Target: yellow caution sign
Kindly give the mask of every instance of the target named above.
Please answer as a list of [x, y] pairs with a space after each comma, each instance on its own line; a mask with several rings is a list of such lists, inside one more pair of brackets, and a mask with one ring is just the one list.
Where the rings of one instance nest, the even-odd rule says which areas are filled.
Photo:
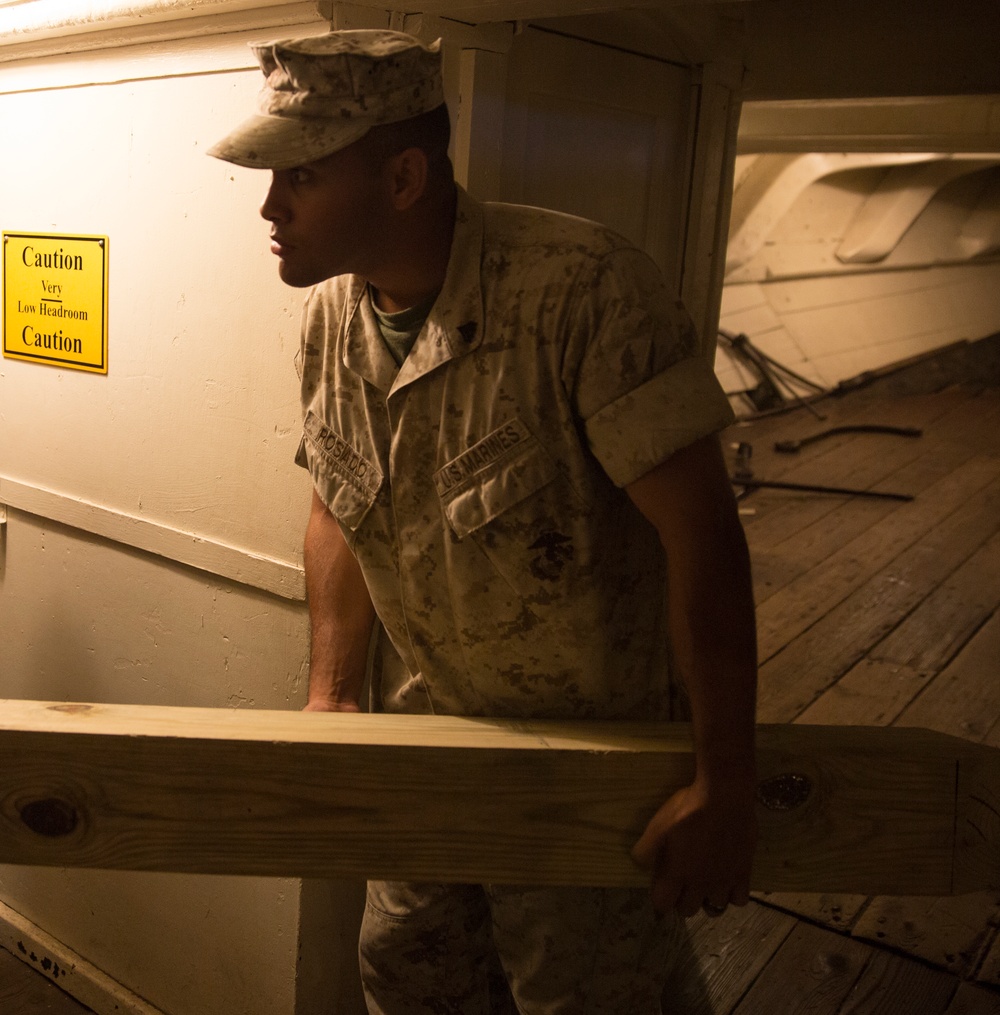
[[108, 241], [106, 237], [3, 232], [3, 357], [93, 372], [107, 374], [108, 350], [107, 308], [108, 304]]

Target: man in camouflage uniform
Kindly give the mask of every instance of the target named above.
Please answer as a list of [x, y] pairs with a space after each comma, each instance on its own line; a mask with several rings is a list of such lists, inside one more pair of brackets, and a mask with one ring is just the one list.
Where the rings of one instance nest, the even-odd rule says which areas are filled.
[[360, 948], [366, 995], [371, 1013], [485, 1015], [490, 1009], [487, 956], [495, 949], [519, 1011], [536, 1015], [656, 1014], [681, 916], [746, 902], [753, 841], [754, 627], [747, 554], [716, 435], [732, 418], [726, 400], [698, 349], [693, 327], [648, 257], [602, 226], [555, 213], [475, 201], [452, 181], [438, 49], [396, 32], [343, 32], [257, 47], [265, 78], [259, 113], [211, 151], [239, 165], [272, 169], [272, 185], [260, 213], [270, 222], [281, 278], [292, 286], [314, 286], [306, 304], [299, 364], [305, 422], [298, 460], [311, 474], [315, 491], [304, 551], [312, 630], [309, 709], [357, 711], [371, 643], [377, 648], [373, 706], [392, 712], [560, 718], [671, 718], [674, 672], [682, 679], [691, 707], [697, 759], [695, 783], [665, 802], [634, 849], [635, 860], [652, 871], [653, 891], [371, 883]]

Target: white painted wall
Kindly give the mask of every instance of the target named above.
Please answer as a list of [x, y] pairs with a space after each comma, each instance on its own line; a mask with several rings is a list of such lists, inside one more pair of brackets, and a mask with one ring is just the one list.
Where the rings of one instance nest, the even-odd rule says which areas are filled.
[[[0, 162], [0, 225], [3, 229], [107, 235], [110, 242], [109, 373], [104, 376], [0, 359], [0, 477], [102, 507], [127, 538], [130, 517], [191, 534], [191, 543], [220, 544], [297, 567], [309, 496], [309, 479], [292, 461], [299, 434], [297, 382], [291, 359], [297, 347], [300, 294], [281, 285], [267, 247], [267, 225], [255, 215], [267, 178], [205, 157], [205, 148], [250, 110], [260, 77], [246, 43], [266, 31], [0, 65], [0, 131], [6, 154]], [[0, 547], [0, 696], [231, 707], [299, 708], [304, 701], [307, 621], [304, 604], [12, 508]], [[0, 867], [0, 898], [168, 1015], [291, 1015], [295, 1011], [300, 887], [298, 880], [195, 877]]]
[[[300, 295], [279, 284], [257, 208], [267, 177], [205, 158], [204, 149], [251, 109], [260, 74], [246, 46], [249, 40], [323, 30], [319, 3], [286, 5], [315, 15], [305, 26], [292, 25], [272, 2], [261, 6], [270, 26], [246, 32], [233, 20], [174, 42], [159, 24], [131, 26], [128, 46], [116, 35], [105, 48], [84, 33], [76, 41], [86, 51], [58, 56], [59, 38], [34, 39], [20, 62], [0, 62], [0, 129], [11, 154], [0, 163], [0, 228], [109, 236], [110, 345], [107, 377], [0, 359], [0, 501], [11, 505], [0, 539], [0, 696], [228, 707], [297, 708], [304, 702], [307, 617], [297, 576], [310, 484], [292, 462], [300, 426], [293, 353], [297, 347]], [[68, 871], [0, 867], [0, 900], [168, 1015], [356, 1015], [362, 1011], [352, 957], [359, 888], [329, 883]], [[399, 25], [426, 38], [446, 36], [446, 86], [456, 124], [456, 167], [487, 198], [500, 186], [506, 74], [513, 25], [470, 27], [414, 15]], [[724, 141], [731, 133], [731, 83], [710, 75], [698, 98], [699, 136], [684, 135], [685, 153], [701, 170], [683, 183], [691, 211], [684, 247], [669, 254], [704, 315], [712, 318], [720, 194], [725, 176]], [[378, 13], [345, 5], [331, 8], [336, 27], [372, 26]]]
[[[807, 118], [800, 103], [749, 106], [741, 144], [752, 151], [736, 159], [734, 207], [719, 327], [728, 332], [747, 335], [758, 349], [823, 388], [960, 341], [974, 341], [1000, 331], [1000, 140], [995, 124], [995, 97], [950, 101], [953, 136], [945, 134], [942, 102], [904, 103], [894, 144], [909, 146], [892, 151], [876, 132], [887, 124], [888, 104], [814, 104], [814, 118]], [[720, 345], [715, 370], [728, 393], [753, 388], [760, 379]], [[932, 139], [953, 150], [920, 151], [919, 144]], [[838, 140], [860, 143], [861, 151], [836, 150]], [[821, 140], [828, 150], [811, 152], [802, 145]], [[736, 397], [736, 411], [751, 412], [750, 403]], [[806, 387], [792, 382], [787, 392], [809, 393]], [[973, 153], [961, 149], [970, 140], [978, 146]], [[773, 152], [752, 150], [771, 144]]]

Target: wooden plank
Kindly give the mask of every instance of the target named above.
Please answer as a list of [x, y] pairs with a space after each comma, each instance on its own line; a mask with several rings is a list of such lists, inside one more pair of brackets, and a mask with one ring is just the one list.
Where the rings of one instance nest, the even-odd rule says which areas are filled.
[[[115, 1013], [119, 1015], [165, 1015], [95, 966], [82, 956], [4, 904], [0, 903], [0, 946], [31, 969], [53, 981], [58, 991], [63, 991], [77, 1000], [88, 1011]], [[0, 1004], [0, 1011], [8, 1015], [8, 1010]]]
[[[761, 660], [766, 660], [891, 565], [920, 541], [934, 540], [936, 527], [951, 524], [953, 515], [969, 511], [970, 500], [976, 503], [979, 492], [996, 484], [1000, 464], [990, 459], [975, 457], [931, 487], [916, 501], [904, 504], [827, 558], [822, 568], [807, 572], [761, 604], [757, 612], [759, 653]], [[981, 536], [970, 552], [991, 535], [988, 518], [984, 516], [979, 523]], [[990, 489], [990, 498], [997, 492]]]
[[[894, 721], [935, 677], [939, 671], [1000, 606], [1000, 534], [989, 541], [937, 589], [860, 662], [801, 714], [800, 721], [822, 724], [888, 724]], [[919, 706], [923, 717], [906, 725], [927, 726], [957, 735], [966, 735], [966, 730], [942, 729], [937, 721], [940, 687]], [[988, 705], [977, 709], [977, 699], [968, 711], [970, 724], [993, 720]], [[964, 700], [964, 674], [947, 678], [959, 700]], [[986, 668], [988, 698], [996, 680]], [[999, 658], [1000, 646], [994, 646]]]
[[864, 658], [854, 666], [796, 718], [796, 722], [820, 724], [857, 724], [890, 725], [905, 709], [914, 698], [935, 677], [932, 672], [914, 670], [904, 665]]
[[[816, 613], [811, 628], [761, 666], [758, 717], [761, 721], [791, 721], [853, 666], [991, 535], [1000, 520], [1000, 480], [995, 480], [959, 504], [954, 503], [960, 484], [952, 483], [947, 497], [925, 499], [926, 510], [938, 514], [938, 526], [908, 546], [897, 546], [892, 560], [862, 584], [857, 577], [871, 571], [871, 563], [856, 553], [846, 555], [832, 576], [856, 589], [845, 598], [839, 587], [827, 591], [825, 598], [826, 611], [808, 603], [797, 609], [790, 603], [788, 621], [801, 626]], [[905, 505], [891, 517], [897, 526], [884, 537], [906, 543], [904, 519], [912, 521], [913, 515], [905, 510], [920, 507], [915, 503]], [[995, 475], [1000, 469], [1000, 463], [974, 459], [969, 465]], [[962, 469], [966, 479], [972, 470]], [[872, 546], [873, 557], [879, 548]]]
[[[870, 950], [863, 945], [846, 937], [804, 924], [799, 924], [735, 1010], [734, 1015], [760, 1015], [765, 1012], [807, 1012], [811, 1015], [836, 1015], [863, 969]], [[788, 1007], [793, 997], [795, 1009]]]
[[[313, 877], [361, 877], [552, 884], [642, 885], [648, 877], [631, 862], [630, 849], [658, 804], [694, 774], [690, 730], [686, 725], [528, 722], [425, 716], [353, 715], [10, 701], [0, 702], [0, 862], [121, 869]], [[947, 894], [951, 890], [956, 840], [956, 776], [978, 757], [993, 757], [993, 748], [972, 749], [960, 740], [920, 730], [776, 726], [759, 728], [760, 840], [752, 881], [757, 890]]]
[[919, 671], [936, 672], [946, 665], [958, 651], [1000, 606], [1000, 532], [987, 542], [951, 575], [871, 653], [871, 657], [885, 663], [895, 663]]
[[1000, 614], [995, 612], [945, 670], [943, 670], [924, 692], [901, 715], [898, 725], [933, 729], [979, 742], [984, 741], [1000, 715], [1000, 682], [997, 671], [1000, 654]]
[[31, 970], [6, 951], [0, 950], [0, 1010], [6, 1015], [87, 1015], [91, 1011], [78, 1004], [42, 975]]
[[710, 918], [701, 913], [687, 921], [688, 940], [683, 942], [681, 952], [664, 991], [664, 1010], [682, 1012], [686, 1015], [708, 1015], [731, 1012], [796, 924], [795, 918], [752, 902], [746, 907], [731, 907], [720, 917]]
[[[763, 450], [753, 428], [747, 431], [756, 449], [754, 457], [761, 476], [799, 482], [901, 491], [920, 496], [937, 481], [969, 459], [982, 443], [969, 434], [960, 437], [962, 427], [1000, 425], [1000, 407], [994, 415], [978, 413], [971, 403], [976, 401], [967, 390], [954, 389], [929, 396], [913, 396], [889, 402], [890, 411], [883, 411], [882, 403], [850, 413], [829, 413], [826, 402], [820, 404], [828, 418], [821, 423], [800, 417], [798, 423], [770, 436]], [[752, 550], [775, 549], [794, 559], [803, 549], [797, 545], [800, 537], [838, 523], [838, 516], [861, 517], [855, 536], [865, 530], [863, 511], [872, 511], [872, 523], [899, 506], [891, 503], [812, 496], [792, 497], [787, 494], [774, 497], [775, 505], [746, 525]], [[920, 440], [883, 438], [874, 446], [868, 437], [833, 436], [795, 456], [769, 451], [775, 440], [797, 439], [833, 426], [874, 423], [922, 428], [924, 435]], [[762, 499], [757, 493], [745, 503], [759, 505]], [[817, 458], [817, 466], [808, 471], [802, 465]], [[821, 558], [802, 561], [803, 571]], [[825, 449], [833, 449], [831, 453], [816, 454]]]
[[837, 1015], [943, 1015], [955, 992], [957, 984], [952, 976], [886, 951], [873, 951], [861, 976], [851, 990]]
[[[847, 413], [842, 400], [826, 400], [819, 405], [827, 417], [822, 423], [798, 412], [782, 430], [772, 426], [758, 436], [759, 423], [727, 431], [727, 441], [750, 440], [755, 447], [754, 468], [758, 475], [797, 482], [902, 491], [919, 496], [972, 455], [972, 450], [941, 441], [936, 433], [955, 410], [963, 410], [969, 400], [968, 392], [953, 391], [895, 400], [890, 414], [863, 407]], [[755, 597], [759, 606], [794, 580], [804, 581], [806, 572], [842, 549], [901, 506], [897, 502], [759, 490], [742, 503], [755, 514], [744, 522], [753, 563]], [[883, 454], [873, 455], [862, 437], [855, 441], [845, 436], [834, 436], [808, 449], [805, 455], [782, 455], [771, 450], [776, 440], [797, 439], [827, 427], [867, 423], [876, 420], [884, 424], [921, 427], [926, 435], [918, 441], [902, 439], [878, 445]], [[857, 403], [857, 393], [849, 401]]]
[[[855, 935], [896, 947], [968, 977], [978, 968], [994, 936], [994, 928], [1000, 920], [1000, 893], [976, 891], [979, 870], [997, 860], [979, 852], [978, 846], [1000, 827], [1000, 797], [991, 781], [1000, 777], [1000, 768], [979, 772], [974, 764], [962, 770], [960, 792], [967, 803], [959, 810], [962, 830], [957, 855], [956, 890], [971, 893], [938, 899], [881, 897], [874, 899], [854, 929]], [[927, 727], [981, 741], [986, 738], [1000, 713], [1000, 682], [997, 678], [997, 661], [1000, 657], [1000, 615], [994, 614], [950, 665], [918, 696], [899, 718], [898, 725]]]
[[842, 932], [849, 931], [870, 897], [864, 894], [836, 894], [808, 892], [804, 893], [755, 893], [754, 897], [769, 906], [775, 907], [783, 911]]
[[[803, 494], [798, 500], [788, 499], [783, 510], [772, 512], [771, 526], [788, 513], [796, 513], [808, 523], [801, 527], [790, 527], [786, 537], [763, 551], [757, 544], [757, 531], [750, 530], [750, 543], [754, 566], [755, 593], [758, 606], [790, 584], [824, 583], [826, 573], [820, 569], [810, 578], [804, 577], [814, 568], [829, 562], [836, 567], [839, 561], [835, 556], [878, 524], [888, 527], [886, 519], [901, 507], [900, 502], [865, 498], [833, 497]], [[919, 498], [972, 455], [971, 451], [962, 456], [942, 447], [915, 447], [909, 442], [905, 445], [882, 446], [878, 456], [862, 443], [850, 444], [846, 453], [856, 460], [879, 462], [878, 468], [870, 466], [866, 471], [855, 469], [845, 475], [839, 471], [825, 474], [826, 483], [845, 487], [904, 492]]]
[[[996, 661], [1000, 656], [1000, 624], [994, 616], [949, 669], [933, 682], [934, 672], [916, 672], [906, 667], [866, 661], [854, 668], [799, 718], [805, 722], [891, 722], [904, 712], [903, 723], [982, 739], [1000, 713], [1000, 683], [996, 676]], [[952, 898], [874, 899], [854, 927], [855, 935], [909, 952], [937, 965], [970, 976], [994, 935], [993, 927], [1000, 919], [1000, 898], [996, 894], [980, 893]], [[964, 789], [962, 797], [978, 803], [978, 813], [966, 816], [972, 851], [981, 839], [974, 829], [986, 823], [996, 826], [1000, 801], [991, 798], [990, 790]], [[808, 899], [788, 900], [778, 896], [778, 904], [810, 918], [825, 919], [813, 911]], [[920, 609], [895, 631], [902, 632], [915, 619], [921, 622]], [[984, 775], [987, 786], [1000, 775], [994, 772]], [[969, 768], [969, 778], [976, 778], [974, 766]]]
[[995, 918], [1000, 897], [995, 893], [973, 893], [939, 898], [899, 896], [895, 897], [880, 896], [874, 899], [853, 928], [854, 937], [901, 951], [962, 976], [971, 976], [983, 957], [983, 951], [992, 938], [991, 918]]
[[943, 1015], [1000, 1015], [1000, 995], [985, 989], [966, 983], [961, 983], [950, 1006]]

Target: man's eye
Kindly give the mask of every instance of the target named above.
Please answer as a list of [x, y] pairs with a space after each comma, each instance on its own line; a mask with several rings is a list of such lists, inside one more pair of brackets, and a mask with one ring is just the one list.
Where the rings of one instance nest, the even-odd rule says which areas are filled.
[[290, 172], [291, 181], [295, 184], [304, 184], [310, 179], [310, 175], [307, 169], [301, 168], [293, 168]]

